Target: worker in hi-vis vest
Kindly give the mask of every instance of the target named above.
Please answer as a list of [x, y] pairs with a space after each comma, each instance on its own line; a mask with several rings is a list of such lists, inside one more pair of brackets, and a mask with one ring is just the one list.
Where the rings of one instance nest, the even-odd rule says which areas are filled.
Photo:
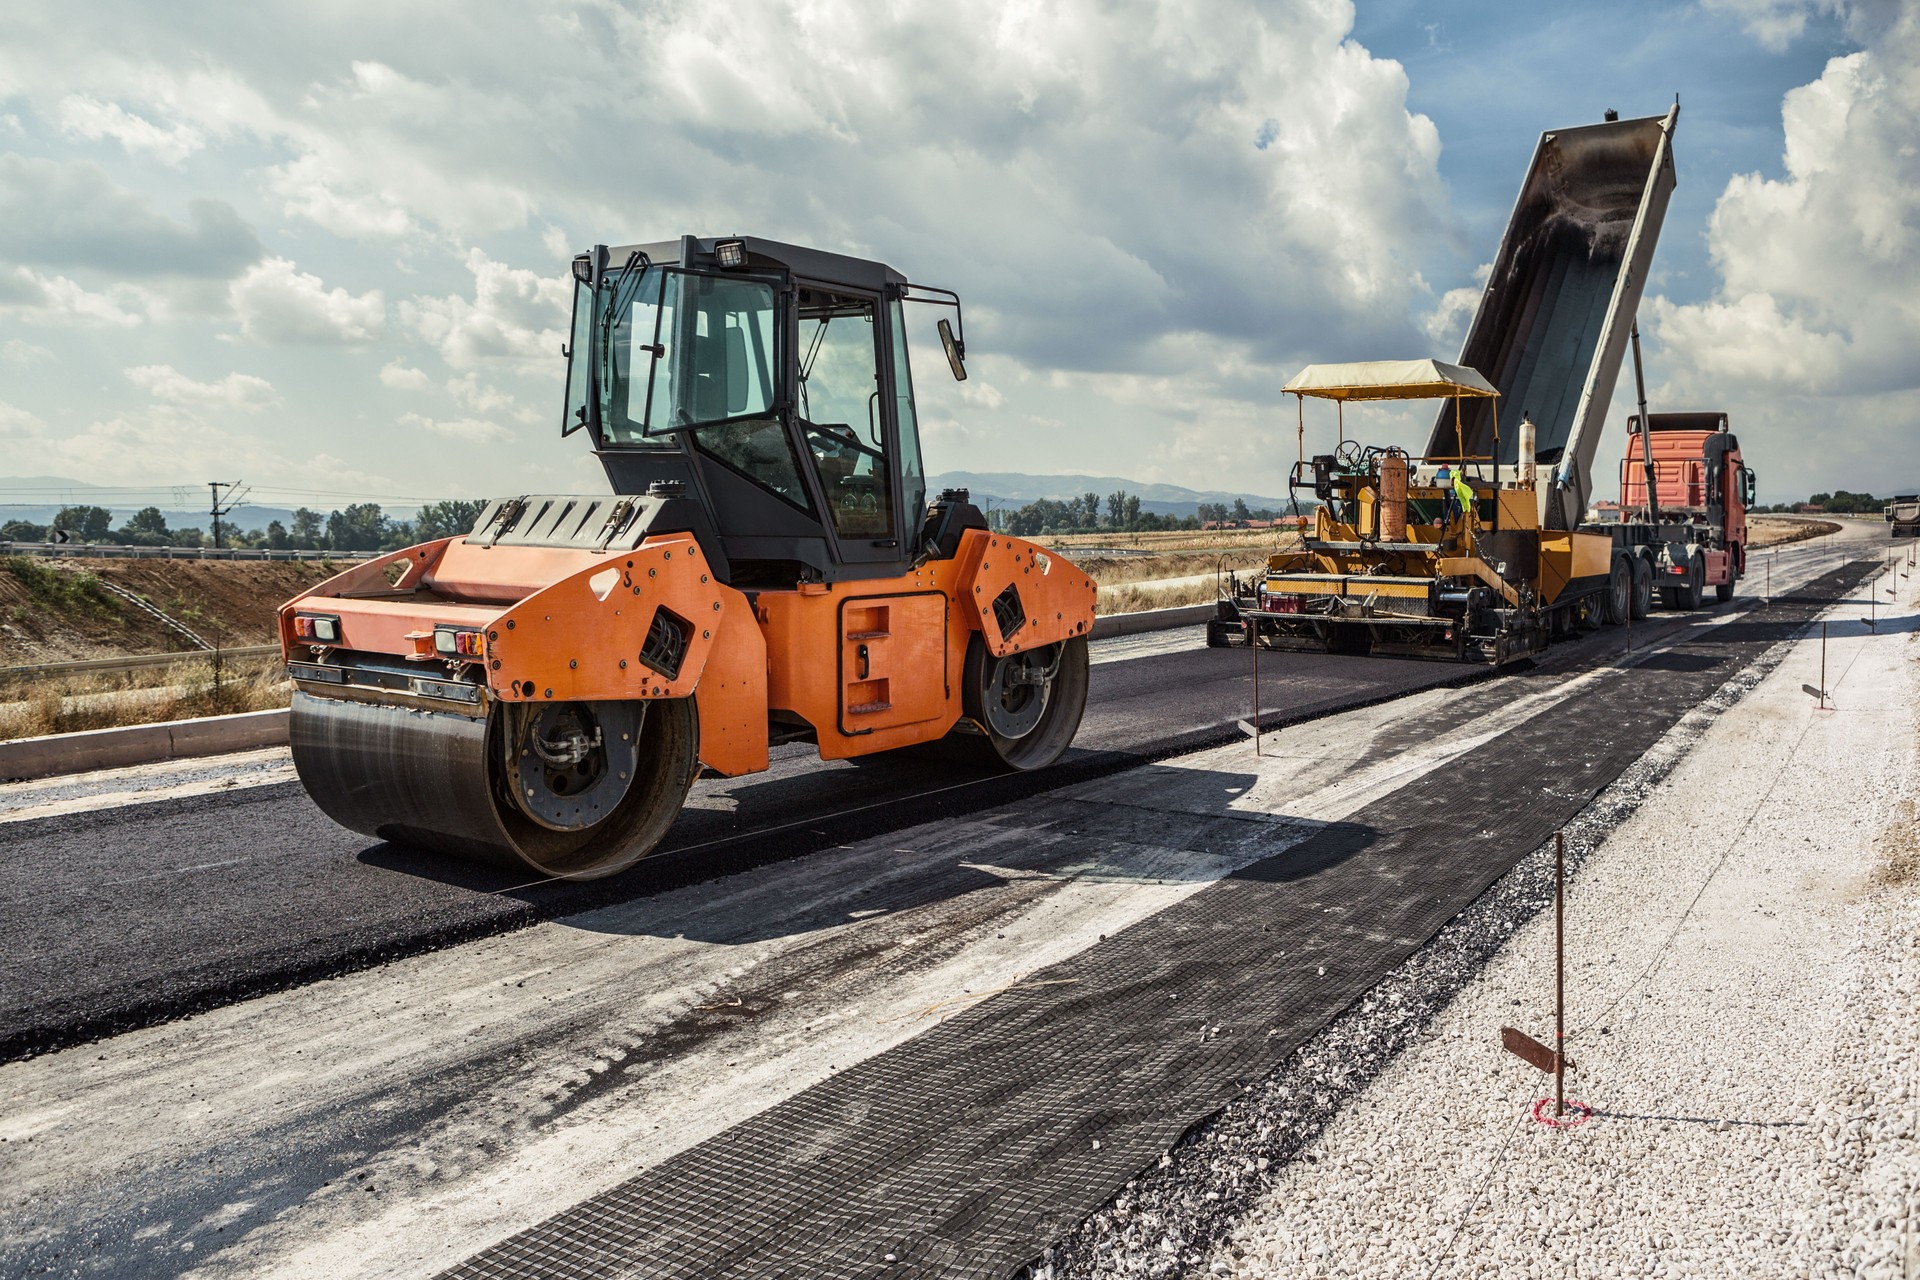
[[1452, 487], [1455, 499], [1463, 513], [1470, 513], [1474, 510], [1475, 494], [1465, 477], [1463, 471], [1454, 471], [1452, 478]]
[[1456, 486], [1456, 475], [1450, 467], [1442, 465], [1435, 472], [1435, 485], [1442, 490], [1443, 514], [1443, 524], [1451, 525], [1462, 512], [1459, 490]]

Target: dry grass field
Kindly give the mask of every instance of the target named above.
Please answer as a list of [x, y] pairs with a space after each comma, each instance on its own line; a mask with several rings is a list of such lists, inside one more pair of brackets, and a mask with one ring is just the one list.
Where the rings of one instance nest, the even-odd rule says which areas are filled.
[[31, 737], [287, 707], [291, 688], [277, 658], [223, 662], [217, 680], [211, 660], [198, 656], [174, 666], [121, 673], [89, 673], [0, 684], [0, 741]]

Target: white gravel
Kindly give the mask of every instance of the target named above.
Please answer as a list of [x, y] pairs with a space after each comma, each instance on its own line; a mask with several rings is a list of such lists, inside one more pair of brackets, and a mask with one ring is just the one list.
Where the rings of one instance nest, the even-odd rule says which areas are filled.
[[[1532, 1121], [1528, 1110], [1552, 1082], [1498, 1049], [1498, 1028], [1507, 1023], [1552, 1038], [1552, 915], [1537, 915], [1377, 1079], [1343, 1108], [1301, 1158], [1273, 1166], [1265, 1194], [1197, 1272], [1233, 1276], [1912, 1276], [1920, 1272], [1920, 1148], [1915, 1145], [1920, 1086], [1920, 820], [1916, 820], [1917, 575], [1902, 582], [1897, 617], [1883, 604], [1879, 632], [1837, 620], [1827, 663], [1837, 711], [1818, 711], [1800, 686], [1818, 681], [1818, 640], [1803, 641], [1761, 685], [1713, 725], [1646, 802], [1586, 859], [1569, 890], [1568, 1050], [1580, 1067], [1568, 1090], [1597, 1109], [1585, 1126], [1558, 1131]], [[1865, 616], [1865, 592], [1858, 592], [1835, 619]]]

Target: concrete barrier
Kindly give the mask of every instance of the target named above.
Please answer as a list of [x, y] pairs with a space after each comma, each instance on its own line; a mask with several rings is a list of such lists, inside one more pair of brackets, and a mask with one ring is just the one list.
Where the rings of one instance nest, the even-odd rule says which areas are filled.
[[1096, 639], [1136, 634], [1204, 623], [1216, 617], [1216, 605], [1212, 603], [1199, 604], [1110, 615], [1096, 618], [1090, 637]]
[[[0, 742], [0, 781], [31, 779], [175, 759], [214, 755], [284, 745], [288, 742], [288, 711], [274, 710]], [[1215, 605], [1209, 603], [1097, 617], [1090, 637], [1096, 639], [1137, 634], [1203, 623], [1215, 616]]]
[[288, 712], [282, 709], [30, 738], [0, 743], [0, 780], [30, 779], [174, 759], [214, 755], [284, 745], [288, 742]]

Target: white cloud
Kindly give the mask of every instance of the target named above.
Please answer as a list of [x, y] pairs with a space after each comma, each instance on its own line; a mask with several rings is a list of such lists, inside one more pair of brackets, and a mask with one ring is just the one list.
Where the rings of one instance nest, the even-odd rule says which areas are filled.
[[[378, 261], [321, 237], [227, 269], [241, 333], [267, 342], [366, 342], [380, 335], [389, 298], [331, 287], [287, 259], [337, 281], [350, 263], [384, 271], [395, 258], [426, 281], [395, 312], [459, 373], [478, 369], [473, 401], [510, 387], [515, 361], [558, 386], [570, 288], [562, 257], [597, 240], [614, 244], [738, 230], [874, 258], [964, 294], [975, 370], [1006, 398], [995, 404], [976, 386], [941, 401], [938, 348], [916, 338], [924, 417], [975, 456], [929, 456], [933, 468], [967, 465], [1020, 445], [1028, 469], [1057, 468], [1089, 447], [1154, 449], [1176, 433], [1228, 443], [1300, 361], [1419, 347], [1435, 299], [1419, 269], [1452, 256], [1453, 223], [1432, 122], [1408, 110], [1406, 72], [1355, 44], [1348, 0], [1062, 0], [1058, 3], [847, 0], [824, 6], [741, 0], [723, 25], [690, 0], [635, 6], [592, 0], [559, 10], [485, 3], [428, 42], [404, 25], [337, 22], [313, 8], [276, 12], [273, 41], [247, 23], [183, 18], [122, 0], [104, 0], [119, 38], [108, 48], [73, 24], [45, 23], [0, 48], [7, 107], [156, 157], [179, 156], [251, 216], [262, 200], [303, 236], [316, 227], [379, 246]], [[439, 441], [426, 429], [388, 440], [392, 419], [345, 394], [328, 407], [329, 428], [425, 460]], [[1124, 399], [1100, 374], [1173, 381], [1190, 403]], [[514, 424], [506, 407], [474, 410], [450, 401], [446, 420]], [[446, 283], [446, 246], [460, 245], [472, 286]], [[1045, 392], [1055, 369], [1090, 373], [1073, 395]], [[1182, 366], [1189, 350], [1222, 351], [1232, 359]], [[1040, 416], [1069, 425], [1036, 433]]]
[[189, 407], [160, 403], [114, 412], [79, 429], [46, 433], [35, 446], [36, 465], [50, 474], [84, 475], [97, 483], [153, 486], [202, 481], [206, 475], [244, 474], [253, 483], [268, 479], [310, 485], [311, 475], [299, 477], [260, 434], [210, 424]]
[[204, 145], [205, 139], [199, 130], [188, 124], [160, 125], [127, 111], [118, 105], [83, 94], [73, 94], [60, 101], [57, 113], [59, 127], [66, 135], [96, 141], [109, 138], [119, 142], [128, 153], [146, 153], [165, 163], [177, 166]]
[[1434, 350], [1451, 358], [1464, 343], [1467, 328], [1484, 294], [1486, 284], [1493, 268], [1491, 262], [1480, 265], [1474, 272], [1474, 284], [1450, 289], [1443, 294], [1422, 322], [1422, 327]]
[[22, 369], [53, 361], [55, 354], [48, 348], [19, 339], [8, 339], [4, 344], [0, 344], [0, 363], [12, 368]]
[[271, 177], [271, 189], [282, 198], [284, 209], [290, 214], [305, 218], [338, 235], [357, 238], [397, 238], [414, 229], [415, 223], [408, 211], [381, 188], [354, 189], [351, 183], [342, 182], [335, 172], [340, 156], [319, 153], [305, 155], [277, 169]]
[[40, 418], [28, 411], [0, 400], [0, 440], [22, 440], [43, 436], [46, 432], [46, 424]]
[[[1766, 474], [1766, 452], [1809, 459], [1808, 482], [1787, 492], [1860, 484], [1892, 465], [1919, 470], [1910, 405], [1920, 398], [1920, 304], [1911, 282], [1920, 275], [1920, 151], [1913, 142], [1913, 121], [1920, 116], [1920, 16], [1911, 4], [1863, 50], [1830, 60], [1818, 80], [1787, 93], [1783, 106], [1785, 176], [1734, 175], [1720, 196], [1709, 225], [1709, 248], [1721, 282], [1713, 298], [1683, 306], [1658, 297], [1650, 302], [1651, 330], [1666, 348], [1664, 393], [1670, 402], [1730, 409], [1750, 461]], [[1820, 450], [1806, 448], [1808, 433], [1841, 421], [1846, 427], [1824, 433]]]
[[1845, 16], [1849, 7], [1846, 0], [1703, 0], [1703, 6], [1707, 11], [1729, 16], [1742, 24], [1751, 36], [1768, 49], [1777, 52], [1783, 51], [1804, 32], [1808, 20], [1818, 15]]
[[134, 366], [126, 370], [127, 378], [158, 401], [181, 405], [199, 405], [240, 410], [257, 410], [280, 405], [281, 399], [269, 381], [259, 377], [233, 372], [213, 382], [202, 382], [190, 378], [167, 365]]
[[432, 384], [428, 375], [420, 369], [406, 366], [396, 359], [382, 367], [378, 376], [382, 384], [392, 389], [411, 391], [423, 391], [429, 389]]
[[506, 429], [491, 421], [473, 418], [438, 420], [419, 414], [410, 412], [400, 415], [400, 423], [438, 436], [467, 442], [500, 443], [510, 441], [513, 437]]
[[341, 236], [369, 239], [398, 238], [431, 226], [466, 235], [524, 225], [537, 203], [523, 182], [497, 173], [499, 159], [487, 153], [502, 142], [526, 144], [524, 105], [512, 95], [483, 90], [460, 81], [429, 82], [409, 76], [380, 61], [353, 60], [348, 77], [313, 85], [304, 104], [319, 117], [288, 121], [281, 128], [300, 155], [270, 172], [269, 185], [287, 210]]
[[450, 379], [447, 384], [448, 392], [457, 406], [471, 413], [480, 414], [504, 413], [522, 422], [533, 423], [539, 420], [538, 412], [522, 404], [512, 395], [489, 385], [481, 385], [477, 373], [470, 372], [462, 377]]
[[293, 261], [283, 258], [269, 258], [254, 265], [230, 286], [230, 300], [246, 336], [269, 343], [354, 344], [368, 342], [379, 335], [385, 324], [386, 310], [382, 292], [377, 289], [355, 296], [343, 288], [327, 289], [320, 277], [297, 271]]
[[1912, 123], [1920, 114], [1920, 20], [1910, 14], [1867, 50], [1831, 60], [1818, 80], [1789, 92], [1783, 106], [1786, 176], [1736, 175], [1727, 183], [1709, 223], [1709, 247], [1722, 282], [1715, 298], [1686, 307], [1656, 302], [1658, 329], [1704, 377], [1751, 383], [1759, 389], [1843, 393], [1920, 385], [1920, 365], [1911, 356], [1920, 346], [1920, 307], [1910, 283], [1920, 271], [1920, 152], [1912, 141]]
[[565, 322], [571, 291], [571, 280], [499, 263], [477, 248], [467, 253], [466, 264], [475, 279], [473, 299], [456, 296], [415, 298], [401, 303], [401, 315], [456, 368], [466, 368], [485, 361], [524, 360], [557, 357], [565, 336], [557, 326]]
[[980, 379], [970, 377], [967, 381], [959, 384], [958, 391], [960, 396], [966, 403], [989, 411], [998, 410], [1006, 403], [1006, 396], [993, 385]]
[[67, 276], [43, 274], [23, 265], [8, 269], [0, 266], [0, 311], [10, 310], [21, 318], [34, 323], [88, 327], [130, 328], [167, 314], [168, 309], [164, 299], [149, 290], [119, 282], [102, 291], [92, 291]]
[[0, 257], [17, 263], [111, 273], [114, 277], [230, 279], [262, 255], [257, 236], [228, 202], [192, 198], [184, 223], [162, 212], [151, 197], [117, 184], [102, 168], [84, 161], [67, 162], [9, 154], [0, 155]]

